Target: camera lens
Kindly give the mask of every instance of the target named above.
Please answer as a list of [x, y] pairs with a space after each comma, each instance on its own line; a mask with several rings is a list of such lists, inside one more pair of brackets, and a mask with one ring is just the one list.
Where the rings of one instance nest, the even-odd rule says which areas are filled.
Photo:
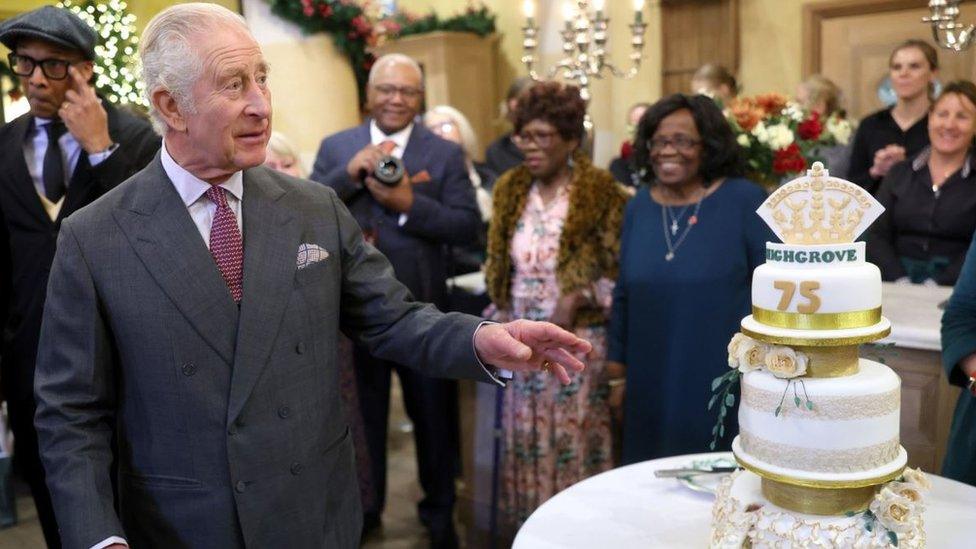
[[380, 182], [388, 186], [396, 186], [404, 176], [404, 167], [402, 162], [399, 158], [392, 156], [383, 156], [377, 163], [374, 169], [373, 176]]

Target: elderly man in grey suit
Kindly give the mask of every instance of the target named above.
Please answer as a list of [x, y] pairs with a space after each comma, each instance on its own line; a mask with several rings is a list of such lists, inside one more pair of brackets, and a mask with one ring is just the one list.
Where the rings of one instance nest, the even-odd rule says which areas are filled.
[[430, 374], [497, 382], [502, 370], [546, 369], [568, 384], [567, 370], [580, 370], [589, 344], [550, 324], [523, 321], [510, 324], [485, 324], [477, 317], [443, 313], [416, 301], [394, 277], [388, 261], [363, 239], [361, 230], [332, 190], [261, 168], [271, 125], [270, 93], [263, 53], [238, 15], [211, 4], [181, 4], [160, 12], [146, 27], [140, 51], [155, 124], [164, 136], [164, 146], [151, 165], [64, 222], [51, 275], [36, 374], [37, 416], [41, 453], [63, 541], [69, 549], [117, 546], [227, 548], [241, 547], [350, 548], [358, 546], [361, 520], [351, 446], [339, 402], [335, 356], [337, 334], [342, 330], [378, 356], [402, 362]]

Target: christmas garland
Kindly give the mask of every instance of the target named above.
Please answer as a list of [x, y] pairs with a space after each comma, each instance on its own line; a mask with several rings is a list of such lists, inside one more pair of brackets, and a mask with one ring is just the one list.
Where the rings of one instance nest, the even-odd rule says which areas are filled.
[[365, 99], [365, 88], [369, 71], [375, 59], [369, 49], [380, 45], [387, 40], [411, 35], [442, 31], [471, 32], [481, 37], [495, 32], [495, 16], [484, 6], [470, 6], [463, 12], [448, 19], [441, 19], [434, 13], [420, 17], [402, 12], [388, 18], [370, 14], [373, 8], [368, 3], [361, 5], [351, 0], [266, 0], [276, 15], [295, 24], [306, 34], [325, 32], [331, 34], [337, 50], [349, 59], [355, 75], [361, 104]]

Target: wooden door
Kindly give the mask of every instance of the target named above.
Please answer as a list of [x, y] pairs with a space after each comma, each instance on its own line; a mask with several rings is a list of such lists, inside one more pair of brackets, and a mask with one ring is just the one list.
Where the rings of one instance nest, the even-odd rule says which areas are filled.
[[689, 93], [692, 76], [697, 68], [706, 63], [719, 63], [736, 74], [739, 62], [738, 26], [738, 0], [661, 0], [662, 49], [662, 94], [666, 96], [673, 93]]
[[[834, 81], [845, 93], [845, 104], [849, 114], [857, 120], [884, 106], [878, 96], [879, 87], [888, 75], [888, 62], [892, 49], [903, 40], [914, 38], [933, 43], [930, 27], [920, 20], [930, 13], [924, 2], [895, 0], [846, 0], [841, 2], [808, 5], [805, 11], [806, 38], [804, 76], [819, 72]], [[960, 78], [973, 79], [976, 74], [976, 48], [960, 54], [939, 48], [940, 82], [947, 82]], [[963, 9], [962, 19], [968, 21], [967, 16], [976, 21], [976, 9]], [[975, 6], [976, 2], [965, 2]]]

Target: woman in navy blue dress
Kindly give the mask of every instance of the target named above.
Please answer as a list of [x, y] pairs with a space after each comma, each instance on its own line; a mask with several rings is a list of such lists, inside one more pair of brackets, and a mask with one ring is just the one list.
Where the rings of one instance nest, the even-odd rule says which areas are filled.
[[[767, 196], [759, 186], [741, 177], [743, 169], [739, 148], [732, 132], [715, 103], [707, 97], [675, 94], [652, 105], [640, 122], [635, 149], [637, 165], [649, 166], [650, 186], [642, 188], [628, 205], [624, 220], [619, 278], [615, 289], [609, 347], [614, 404], [622, 402], [623, 422], [622, 461], [626, 464], [664, 456], [708, 451], [716, 414], [707, 410], [712, 380], [727, 371], [727, 344], [750, 309], [752, 270], [764, 261], [765, 243], [775, 237], [755, 212]], [[718, 448], [727, 448], [736, 432], [733, 414]]]

